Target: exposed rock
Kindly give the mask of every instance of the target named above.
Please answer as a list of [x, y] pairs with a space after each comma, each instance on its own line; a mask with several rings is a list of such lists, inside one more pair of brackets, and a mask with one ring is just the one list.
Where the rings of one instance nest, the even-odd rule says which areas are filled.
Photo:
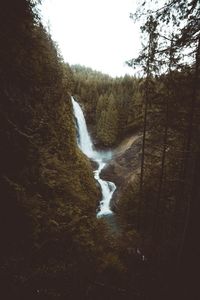
[[129, 182], [134, 180], [136, 175], [138, 172], [140, 165], [141, 158], [142, 136], [138, 134], [127, 138], [113, 151], [113, 157], [102, 171], [101, 174], [101, 178], [109, 181], [113, 181], [117, 185], [117, 189], [114, 193], [112, 198], [111, 203], [112, 210], [116, 210], [118, 201], [123, 190]]

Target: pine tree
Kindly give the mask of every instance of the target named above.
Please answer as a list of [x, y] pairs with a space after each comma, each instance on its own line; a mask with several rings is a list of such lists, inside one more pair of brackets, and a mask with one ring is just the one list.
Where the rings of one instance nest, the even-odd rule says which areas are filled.
[[142, 207], [144, 200], [144, 194], [143, 188], [144, 182], [145, 160], [145, 147], [146, 143], [147, 125], [147, 119], [148, 107], [150, 104], [150, 94], [153, 72], [155, 71], [155, 67], [154, 60], [156, 52], [157, 44], [157, 22], [151, 14], [142, 28], [142, 32], [148, 34], [148, 43], [141, 52], [140, 56], [136, 59], [131, 60], [127, 63], [131, 66], [135, 65], [142, 64], [145, 76], [144, 95], [144, 105], [143, 133], [142, 146], [141, 161], [140, 184], [140, 197], [138, 205], [138, 220], [137, 225], [139, 231], [141, 228], [141, 213]]

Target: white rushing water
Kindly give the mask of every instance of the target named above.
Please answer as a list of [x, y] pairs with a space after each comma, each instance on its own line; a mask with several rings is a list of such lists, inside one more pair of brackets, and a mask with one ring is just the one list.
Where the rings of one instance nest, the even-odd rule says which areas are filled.
[[86, 156], [96, 162], [98, 166], [97, 170], [94, 171], [94, 178], [100, 183], [102, 193], [102, 197], [97, 215], [99, 217], [105, 215], [112, 214], [110, 207], [110, 201], [114, 192], [116, 189], [116, 185], [112, 182], [104, 180], [100, 178], [100, 174], [102, 170], [106, 165], [107, 161], [110, 159], [112, 155], [110, 151], [95, 151], [93, 148], [93, 144], [87, 129], [85, 118], [82, 110], [80, 106], [77, 101], [75, 101], [73, 97], [71, 97], [74, 113], [76, 119], [77, 131], [78, 135], [77, 138], [79, 147]]

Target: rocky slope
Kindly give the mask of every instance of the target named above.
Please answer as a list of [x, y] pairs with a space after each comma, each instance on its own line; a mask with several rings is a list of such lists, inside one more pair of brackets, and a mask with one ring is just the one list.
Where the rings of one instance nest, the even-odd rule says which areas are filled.
[[112, 209], [115, 211], [117, 207], [117, 203], [119, 200], [121, 195], [127, 184], [134, 180], [136, 175], [138, 172], [140, 167], [141, 153], [142, 136], [139, 132], [138, 134], [132, 135], [124, 139], [113, 151], [113, 156], [107, 165], [102, 171], [101, 176], [103, 179], [113, 181], [117, 185], [117, 189], [114, 194], [111, 203]]

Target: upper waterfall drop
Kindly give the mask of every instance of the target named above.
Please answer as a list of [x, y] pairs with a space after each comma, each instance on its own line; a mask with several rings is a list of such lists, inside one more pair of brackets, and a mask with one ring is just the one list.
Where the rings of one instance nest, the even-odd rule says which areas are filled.
[[75, 101], [73, 97], [71, 97], [74, 113], [75, 119], [76, 117], [77, 127], [78, 136], [77, 138], [79, 147], [85, 155], [89, 158], [93, 160], [98, 164], [98, 168], [94, 172], [94, 177], [99, 183], [101, 187], [102, 194], [102, 198], [100, 202], [99, 210], [96, 217], [99, 217], [105, 215], [111, 214], [113, 213], [110, 207], [110, 201], [114, 192], [116, 189], [116, 185], [112, 182], [104, 180], [100, 178], [100, 174], [102, 170], [105, 166], [107, 161], [111, 158], [111, 151], [95, 151], [93, 148], [93, 144], [87, 129], [85, 118], [82, 110], [80, 106], [77, 101]]
[[84, 117], [83, 112], [79, 104], [75, 101], [73, 97], [71, 97], [72, 103], [73, 105], [74, 113], [77, 123], [79, 136], [78, 137], [78, 144], [83, 153], [90, 158], [92, 158], [94, 154], [92, 142], [88, 132], [86, 122]]

